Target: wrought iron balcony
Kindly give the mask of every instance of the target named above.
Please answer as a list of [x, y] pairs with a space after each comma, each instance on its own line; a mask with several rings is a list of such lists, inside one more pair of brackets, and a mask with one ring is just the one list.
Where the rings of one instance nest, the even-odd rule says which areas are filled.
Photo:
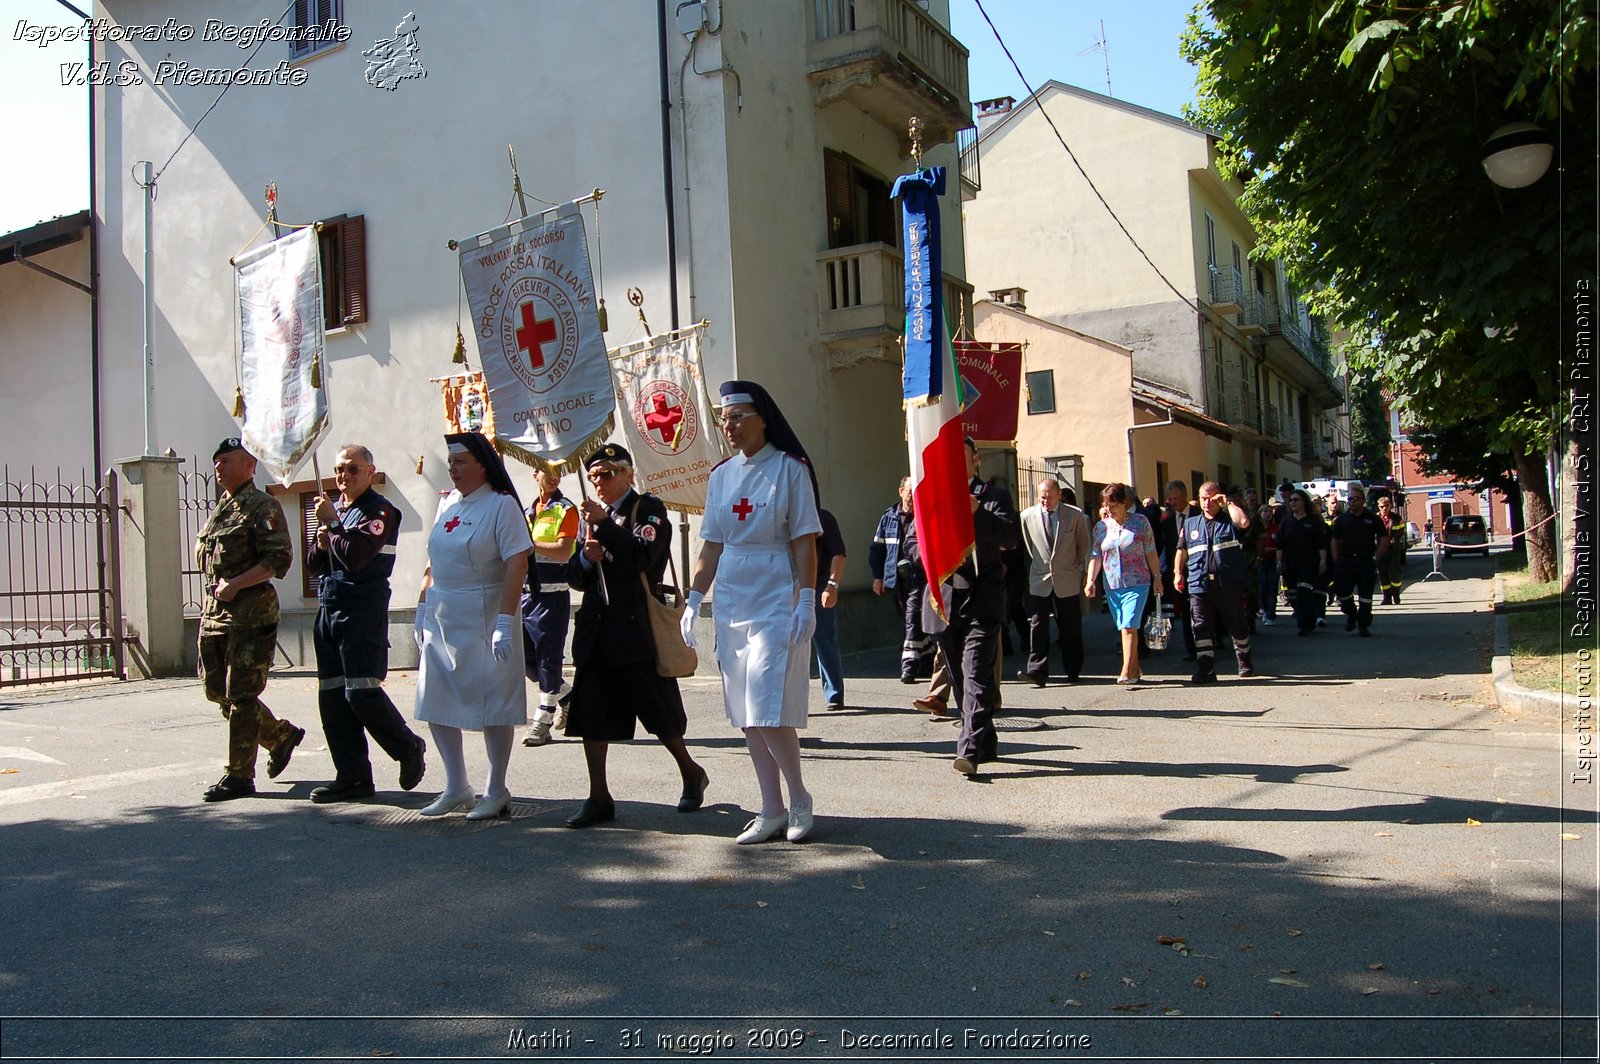
[[903, 150], [909, 150], [907, 123], [913, 115], [921, 117], [924, 146], [954, 142], [958, 131], [972, 124], [968, 84], [968, 50], [920, 6], [908, 0], [809, 0], [813, 33], [807, 47], [807, 71], [817, 108], [846, 100], [896, 133]]
[[1260, 335], [1267, 327], [1269, 320], [1269, 312], [1262, 294], [1251, 290], [1246, 290], [1240, 296], [1239, 301], [1241, 308], [1238, 314], [1237, 327], [1241, 335]]
[[1325, 407], [1336, 406], [1343, 402], [1343, 392], [1333, 367], [1333, 361], [1315, 326], [1308, 332], [1292, 309], [1274, 305], [1265, 317], [1264, 342], [1268, 356], [1278, 356], [1278, 364], [1294, 380], [1310, 391], [1314, 399]]
[[1210, 303], [1215, 310], [1221, 313], [1236, 313], [1242, 309], [1241, 299], [1246, 290], [1240, 272], [1232, 269], [1224, 269], [1212, 264], [1209, 268], [1210, 278]]
[[974, 127], [969, 127], [958, 131], [956, 140], [958, 152], [958, 167], [960, 182], [961, 200], [966, 201], [974, 199], [981, 188], [980, 163], [977, 140], [978, 130]]

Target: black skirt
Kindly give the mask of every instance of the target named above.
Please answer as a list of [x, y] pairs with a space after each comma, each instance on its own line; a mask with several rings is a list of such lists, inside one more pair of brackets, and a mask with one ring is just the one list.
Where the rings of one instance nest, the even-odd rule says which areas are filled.
[[595, 654], [576, 670], [565, 736], [607, 742], [632, 740], [635, 736], [635, 723], [642, 724], [646, 731], [660, 738], [681, 737], [686, 733], [687, 718], [676, 680], [658, 675], [653, 660], [635, 663], [615, 664], [605, 662], [603, 654]]

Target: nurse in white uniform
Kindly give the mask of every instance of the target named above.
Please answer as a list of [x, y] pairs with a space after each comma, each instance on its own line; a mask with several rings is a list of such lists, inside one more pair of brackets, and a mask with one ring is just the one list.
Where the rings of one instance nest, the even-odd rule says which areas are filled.
[[[506, 777], [516, 726], [526, 723], [523, 646], [520, 635], [520, 599], [532, 544], [519, 499], [499, 456], [482, 433], [448, 434], [450, 476], [455, 489], [444, 496], [428, 540], [428, 562], [417, 607], [415, 636], [421, 652], [414, 717], [429, 724], [434, 747], [444, 762], [448, 780], [444, 792], [420, 814], [434, 817], [471, 806], [467, 819], [485, 819], [507, 814], [511, 796]], [[461, 730], [482, 730], [490, 767], [488, 781], [477, 804], [467, 775]]]
[[[723, 432], [736, 454], [711, 471], [701, 532], [702, 545], [691, 583], [683, 629], [686, 641], [694, 645], [692, 621], [715, 579], [718, 592], [712, 607], [717, 637], [716, 653], [729, 721], [744, 731], [762, 795], [762, 811], [736, 839], [742, 844], [763, 842], [784, 831], [791, 842], [804, 838], [813, 827], [812, 797], [803, 784], [797, 728], [806, 726], [810, 643], [815, 626], [816, 535], [821, 531], [816, 478], [801, 444], [767, 392], [754, 382], [730, 381], [721, 386]], [[780, 777], [788, 785], [789, 805], [785, 807]]]

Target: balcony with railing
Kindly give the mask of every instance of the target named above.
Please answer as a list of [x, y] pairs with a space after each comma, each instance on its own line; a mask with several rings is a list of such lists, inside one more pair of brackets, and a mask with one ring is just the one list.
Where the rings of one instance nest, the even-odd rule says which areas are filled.
[[980, 163], [977, 140], [978, 131], [975, 126], [958, 130], [956, 141], [958, 153], [958, 169], [962, 202], [975, 199], [981, 188]]
[[846, 100], [896, 133], [908, 150], [907, 122], [914, 115], [921, 118], [924, 146], [953, 142], [959, 130], [972, 124], [968, 85], [968, 51], [953, 35], [912, 0], [809, 0], [813, 33], [807, 47], [807, 71], [817, 108]]
[[1209, 269], [1210, 279], [1209, 291], [1211, 307], [1219, 313], [1238, 313], [1242, 308], [1241, 299], [1246, 290], [1239, 270], [1211, 265]]
[[1264, 340], [1266, 355], [1294, 381], [1304, 387], [1323, 408], [1339, 405], [1343, 400], [1343, 392], [1333, 366], [1333, 361], [1315, 326], [1308, 332], [1293, 309], [1273, 305], [1265, 318]]
[[1268, 325], [1269, 313], [1265, 299], [1261, 293], [1246, 289], [1239, 297], [1240, 308], [1237, 320], [1237, 327], [1240, 335], [1251, 336], [1262, 334]]
[[[828, 250], [817, 255], [821, 275], [820, 334], [832, 368], [844, 368], [868, 358], [900, 363], [905, 316], [903, 259], [899, 250], [881, 242]], [[946, 274], [943, 279], [943, 295], [949, 327], [954, 334], [963, 320], [971, 327], [973, 286]]]

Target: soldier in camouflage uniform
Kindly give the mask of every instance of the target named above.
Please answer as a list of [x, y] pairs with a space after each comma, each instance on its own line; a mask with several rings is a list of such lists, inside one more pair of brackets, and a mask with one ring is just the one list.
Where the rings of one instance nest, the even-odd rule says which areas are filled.
[[280, 609], [271, 579], [284, 577], [290, 566], [293, 548], [283, 512], [278, 502], [253, 484], [256, 461], [236, 436], [219, 443], [213, 455], [214, 472], [224, 494], [198, 536], [195, 553], [206, 589], [199, 636], [199, 661], [207, 698], [218, 704], [229, 723], [229, 751], [226, 775], [203, 794], [206, 802], [222, 801], [253, 795], [257, 744], [269, 751], [268, 776], [275, 779], [285, 768], [306, 731], [285, 720], [277, 720], [260, 700], [274, 652]]

